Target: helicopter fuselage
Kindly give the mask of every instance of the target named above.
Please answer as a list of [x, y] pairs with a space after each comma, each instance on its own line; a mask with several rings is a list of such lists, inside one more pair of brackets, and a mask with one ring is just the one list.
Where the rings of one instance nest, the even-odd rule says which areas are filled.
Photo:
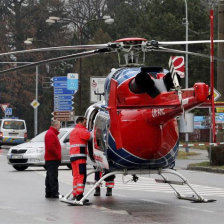
[[[205, 101], [208, 96], [208, 86], [203, 83], [196, 83], [192, 89], [181, 90], [182, 98], [181, 103], [177, 91], [173, 90], [168, 90], [168, 86], [166, 78], [167, 72], [159, 68], [124, 68], [113, 71], [108, 77], [105, 84], [105, 103], [93, 105], [88, 109], [86, 115], [88, 119], [89, 128], [93, 129], [94, 136], [93, 139], [93, 153], [95, 158], [95, 162], [107, 169], [152, 169], [173, 167], [178, 150], [179, 134], [177, 121], [176, 117], [181, 114], [183, 110], [188, 110]], [[150, 79], [146, 89], [140, 82], [137, 77], [140, 74], [143, 78], [142, 71], [148, 75], [142, 80], [146, 83], [149, 75]]]

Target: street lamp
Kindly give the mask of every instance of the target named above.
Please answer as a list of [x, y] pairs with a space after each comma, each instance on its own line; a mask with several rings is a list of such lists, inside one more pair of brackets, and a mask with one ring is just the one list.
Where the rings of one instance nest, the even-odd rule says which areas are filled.
[[[38, 133], [38, 106], [34, 108], [34, 135], [35, 137]], [[39, 69], [37, 65], [36, 67], [36, 85], [35, 98], [37, 99], [35, 99], [38, 103], [38, 85], [39, 73]], [[27, 38], [24, 42], [24, 44], [29, 45], [33, 44], [33, 42], [45, 42], [40, 40], [35, 40], [32, 38]]]
[[[80, 41], [80, 45], [84, 44], [83, 43], [83, 33], [84, 29], [90, 22], [97, 21], [103, 21], [107, 24], [109, 25], [113, 23], [114, 23], [114, 19], [112, 18], [108, 15], [105, 15], [101, 18], [93, 19], [89, 20], [82, 24], [82, 26], [77, 29], [79, 29]], [[67, 18], [62, 18], [53, 16], [51, 17], [50, 17], [45, 21], [49, 24], [54, 24], [54, 23], [62, 21], [63, 22], [70, 22], [76, 25], [77, 25], [77, 22], [71, 19]], [[82, 94], [82, 84], [81, 86], [82, 80], [82, 62], [80, 57], [79, 62], [79, 71], [80, 75], [79, 82], [79, 108], [81, 108]], [[82, 111], [81, 109], [80, 111]]]

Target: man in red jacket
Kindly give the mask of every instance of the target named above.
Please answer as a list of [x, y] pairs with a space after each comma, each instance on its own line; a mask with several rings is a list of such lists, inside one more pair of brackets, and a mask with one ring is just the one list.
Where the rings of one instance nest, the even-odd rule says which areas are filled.
[[53, 120], [50, 127], [45, 136], [45, 164], [47, 172], [46, 174], [45, 185], [46, 186], [45, 191], [45, 197], [48, 198], [59, 198], [58, 173], [58, 168], [60, 164], [61, 160], [61, 146], [57, 135], [59, 134], [60, 125], [60, 121], [54, 120]]
[[[76, 125], [70, 135], [70, 159], [72, 167], [73, 175], [73, 200], [81, 200], [83, 196], [86, 179], [86, 166], [87, 152], [87, 148], [88, 140], [90, 139], [91, 135], [89, 131], [87, 130], [86, 125], [86, 118], [84, 117], [78, 117], [76, 121]], [[88, 202], [87, 198], [83, 203]]]

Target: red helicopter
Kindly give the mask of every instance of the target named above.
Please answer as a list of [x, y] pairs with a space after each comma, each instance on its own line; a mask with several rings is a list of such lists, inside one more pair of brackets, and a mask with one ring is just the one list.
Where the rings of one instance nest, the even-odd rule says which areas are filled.
[[[185, 199], [200, 202], [206, 202], [215, 201], [206, 199], [196, 192], [190, 184], [184, 177], [174, 170], [175, 160], [178, 151], [179, 135], [177, 117], [183, 113], [199, 105], [208, 100], [209, 94], [209, 87], [204, 83], [195, 83], [193, 87], [188, 89], [181, 89], [180, 82], [180, 77], [181, 71], [177, 67], [173, 59], [170, 60], [170, 71], [166, 70], [161, 67], [148, 67], [144, 66], [146, 52], [157, 51], [186, 54], [210, 58], [208, 56], [192, 52], [187, 52], [174, 49], [165, 48], [164, 46], [185, 44], [210, 43], [210, 41], [183, 41], [167, 42], [149, 41], [143, 38], [124, 38], [111, 43], [103, 44], [90, 45], [68, 46], [36, 49], [5, 53], [0, 54], [0, 56], [4, 55], [31, 52], [61, 50], [89, 50], [83, 52], [37, 62], [2, 71], [0, 73], [23, 69], [41, 64], [75, 58], [81, 58], [97, 54], [114, 53], [118, 53], [118, 58], [121, 66], [117, 69], [113, 69], [107, 77], [105, 84], [105, 102], [101, 103], [97, 103], [89, 107], [86, 112], [87, 122], [88, 129], [92, 129], [94, 134], [92, 142], [88, 145], [89, 157], [88, 162], [96, 167], [99, 171], [108, 170], [111, 172], [102, 177], [79, 202], [69, 200], [71, 193], [62, 198], [61, 201], [72, 204], [83, 205], [83, 202], [94, 189], [107, 177], [115, 174], [132, 175], [133, 181], [137, 181], [137, 174], [157, 174], [161, 176], [164, 182], [169, 184], [175, 192], [179, 199]], [[168, 173], [178, 176], [181, 180], [178, 184], [186, 184], [194, 193], [194, 197], [188, 197], [180, 194], [177, 189], [173, 186], [177, 181], [168, 180], [165, 174]], [[124, 56], [123, 64], [121, 56]], [[213, 42], [224, 42], [221, 40]]]

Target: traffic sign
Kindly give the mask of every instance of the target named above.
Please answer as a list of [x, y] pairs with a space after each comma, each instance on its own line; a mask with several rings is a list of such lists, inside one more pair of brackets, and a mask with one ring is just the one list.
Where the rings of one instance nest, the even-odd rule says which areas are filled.
[[2, 111], [5, 113], [6, 108], [9, 106], [9, 103], [4, 103], [6, 104], [0, 104]]
[[74, 112], [68, 111], [54, 111], [52, 114], [52, 115], [57, 116], [70, 116], [74, 115]]
[[56, 87], [66, 88], [67, 90], [67, 82], [53, 82], [53, 86]]
[[106, 78], [104, 77], [91, 77], [90, 80], [90, 100], [92, 103], [102, 101], [104, 100], [104, 86]]
[[54, 105], [54, 111], [71, 111], [75, 108], [72, 106], [68, 106], [64, 105], [66, 106], [62, 105]]
[[[217, 101], [221, 96], [221, 95], [214, 87], [214, 92], [213, 90], [214, 94], [214, 101]], [[211, 89], [209, 89], [209, 95], [211, 93]]]
[[73, 106], [71, 105], [75, 103], [71, 101], [71, 100], [69, 101], [54, 101], [54, 105], [57, 106]]
[[34, 109], [38, 107], [40, 104], [37, 100], [33, 100], [30, 104]]
[[77, 91], [78, 89], [78, 73], [68, 73], [67, 76], [67, 88], [68, 90], [72, 90]]
[[66, 88], [54, 88], [54, 95], [59, 95], [68, 94], [72, 95], [76, 92], [73, 90], [69, 90]]
[[67, 82], [67, 77], [65, 76], [56, 76], [58, 77], [53, 77], [52, 80], [54, 82], [63, 82], [63, 81]]
[[74, 121], [74, 113], [71, 111], [55, 111], [52, 113], [54, 117], [54, 120], [65, 121]]
[[8, 106], [5, 110], [5, 115], [12, 115], [12, 108], [8, 108]]
[[214, 87], [214, 101], [217, 101], [221, 96], [221, 95]]
[[54, 100], [62, 101], [65, 100], [70, 100], [74, 99], [74, 96], [70, 95], [69, 95], [63, 94], [65, 95], [54, 95]]
[[[72, 99], [74, 98], [73, 96], [75, 92], [75, 90], [71, 90], [67, 89], [67, 76], [60, 76], [58, 77], [53, 77], [54, 95], [54, 110], [57, 111], [71, 111], [75, 108], [72, 107], [73, 102]], [[77, 77], [72, 75], [71, 78], [74, 78]], [[74, 73], [70, 73], [72, 74]]]
[[53, 119], [53, 120], [57, 120], [62, 122], [63, 121], [74, 121], [74, 117], [59, 117], [55, 116]]

